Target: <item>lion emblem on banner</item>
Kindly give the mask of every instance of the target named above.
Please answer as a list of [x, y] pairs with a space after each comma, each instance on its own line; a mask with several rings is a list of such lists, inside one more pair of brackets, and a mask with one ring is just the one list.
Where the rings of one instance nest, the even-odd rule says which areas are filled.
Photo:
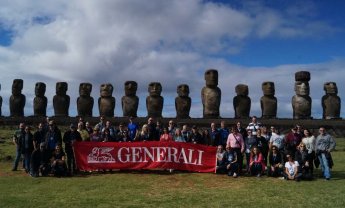
[[108, 163], [115, 162], [115, 160], [111, 154], [110, 152], [115, 148], [107, 147], [94, 147], [91, 152], [88, 156], [88, 163]]

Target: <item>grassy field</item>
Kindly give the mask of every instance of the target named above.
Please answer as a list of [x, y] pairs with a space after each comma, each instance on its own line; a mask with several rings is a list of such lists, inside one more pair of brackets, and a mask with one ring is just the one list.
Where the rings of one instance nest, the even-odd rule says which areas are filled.
[[15, 151], [10, 139], [13, 129], [0, 129], [0, 207], [255, 207], [344, 207], [345, 201], [345, 139], [337, 139], [337, 150], [332, 153], [335, 165], [332, 171], [332, 180], [326, 181], [320, 177], [320, 169], [316, 171], [317, 180], [311, 181], [294, 182], [264, 176], [260, 178], [243, 176], [235, 179], [224, 175], [178, 172], [170, 173], [163, 171], [121, 171], [104, 174], [89, 174], [66, 178], [43, 177], [37, 178], [31, 178], [22, 170], [15, 172], [11, 172], [12, 159]]

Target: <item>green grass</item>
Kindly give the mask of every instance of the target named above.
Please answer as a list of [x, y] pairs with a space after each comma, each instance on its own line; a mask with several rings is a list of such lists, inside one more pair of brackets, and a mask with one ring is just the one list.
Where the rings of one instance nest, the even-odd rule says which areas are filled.
[[[94, 174], [65, 178], [44, 177], [32, 178], [26, 175], [23, 170], [15, 172], [10, 171], [12, 162], [5, 160], [7, 156], [14, 156], [14, 145], [9, 141], [14, 129], [1, 129], [0, 133], [1, 141], [6, 141], [0, 144], [0, 207], [255, 207], [342, 207], [345, 203], [345, 139], [337, 139], [337, 151], [332, 153], [335, 165], [332, 171], [333, 175], [331, 181], [326, 181], [319, 177], [313, 181], [306, 181], [298, 182], [281, 180], [264, 176], [260, 178], [252, 177], [240, 177], [236, 179], [223, 175], [177, 172], [172, 174], [162, 171], [121, 171], [110, 174]], [[319, 168], [315, 175], [320, 176]]]

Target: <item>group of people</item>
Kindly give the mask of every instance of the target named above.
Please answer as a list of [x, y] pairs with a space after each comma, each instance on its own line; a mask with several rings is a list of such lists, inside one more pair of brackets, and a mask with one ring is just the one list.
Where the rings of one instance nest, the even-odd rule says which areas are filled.
[[[264, 174], [275, 177], [283, 177], [288, 180], [313, 179], [314, 164], [320, 165], [326, 180], [331, 178], [330, 170], [333, 164], [330, 152], [334, 149], [336, 144], [331, 135], [327, 134], [324, 127], [319, 127], [319, 135], [315, 138], [308, 129], [304, 129], [299, 125], [294, 126], [287, 135], [282, 135], [279, 130], [272, 125], [269, 131], [266, 126], [261, 125], [254, 116], [249, 124], [243, 128], [242, 122], [237, 122], [235, 127], [227, 128], [225, 121], [221, 121], [219, 129], [215, 123], [211, 123], [209, 128], [199, 130], [194, 124], [191, 129], [186, 124], [179, 128], [172, 119], [165, 127], [159, 120], [155, 121], [153, 117], [148, 119], [146, 123], [140, 127], [130, 117], [128, 124], [120, 123], [118, 127], [115, 127], [101, 115], [99, 123], [92, 127], [89, 123], [80, 118], [77, 124], [71, 124], [68, 129], [63, 135], [52, 119], [39, 123], [35, 132], [31, 134], [31, 127], [21, 123], [13, 136], [13, 141], [16, 146], [16, 155], [12, 170], [16, 171], [20, 160], [23, 155], [23, 167], [27, 173], [34, 177], [52, 174], [56, 176], [74, 175], [77, 171], [72, 145], [75, 141], [106, 142], [126, 142], [149, 141], [178, 142], [187, 142], [213, 146], [217, 146], [217, 164], [216, 169], [217, 173], [226, 173], [230, 176], [236, 177], [240, 175], [247, 174], [259, 177]], [[243, 162], [245, 156], [246, 162]]]

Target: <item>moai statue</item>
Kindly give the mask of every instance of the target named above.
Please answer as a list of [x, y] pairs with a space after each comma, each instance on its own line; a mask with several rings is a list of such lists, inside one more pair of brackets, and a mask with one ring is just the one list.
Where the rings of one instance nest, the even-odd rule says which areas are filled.
[[92, 117], [92, 112], [94, 104], [94, 99], [95, 98], [91, 97], [92, 88], [92, 84], [88, 83], [80, 83], [79, 88], [79, 95], [80, 95], [77, 99], [77, 106], [78, 116], [85, 117]]
[[148, 117], [160, 118], [162, 117], [162, 113], [164, 101], [164, 98], [161, 96], [162, 88], [161, 84], [158, 82], [151, 82], [148, 87], [149, 96], [147, 96], [146, 100], [146, 104], [148, 115]]
[[122, 105], [123, 115], [125, 117], [137, 117], [137, 112], [138, 108], [139, 100], [138, 96], [136, 96], [136, 93], [138, 86], [137, 82], [133, 81], [126, 81], [124, 84], [125, 94], [126, 95], [122, 97], [121, 101]]
[[191, 99], [189, 96], [189, 86], [185, 84], [180, 84], [182, 85], [177, 86], [177, 91], [178, 95], [175, 99], [176, 118], [183, 119], [185, 119], [190, 118], [189, 113], [190, 113], [191, 103]]
[[262, 113], [262, 118], [267, 118], [271, 119], [272, 118], [276, 118], [277, 114], [277, 98], [273, 95], [275, 95], [275, 87], [274, 82], [263, 82], [262, 85], [262, 89], [264, 96], [261, 97], [260, 101]]
[[53, 102], [54, 112], [55, 116], [69, 116], [70, 97], [66, 94], [68, 89], [68, 84], [65, 82], [57, 82], [56, 85], [56, 94], [53, 98]]
[[219, 118], [220, 116], [220, 111], [219, 111], [221, 100], [221, 91], [219, 87], [218, 89], [218, 71], [214, 69], [210, 69], [205, 72], [205, 73], [204, 77], [206, 82], [206, 86], [202, 88], [201, 95], [203, 107], [203, 117], [206, 118]]
[[295, 73], [295, 87], [294, 87], [296, 95], [295, 94], [292, 98], [293, 118], [296, 119], [312, 119], [311, 114], [312, 99], [309, 95], [310, 91], [309, 85], [310, 77], [310, 73], [307, 71], [300, 71]]
[[112, 96], [113, 90], [113, 85], [109, 83], [105, 83], [100, 85], [100, 97], [98, 100], [99, 112], [100, 116], [110, 117], [114, 117], [114, 113], [116, 100], [115, 97]]
[[21, 79], [15, 79], [13, 80], [12, 89], [12, 95], [11, 95], [9, 100], [10, 108], [10, 115], [11, 117], [24, 116], [24, 109], [26, 101], [26, 99], [25, 95], [22, 94], [23, 84], [23, 80]]
[[233, 98], [233, 103], [235, 114], [235, 118], [249, 118], [251, 106], [251, 100], [248, 96], [249, 92], [248, 86], [243, 84], [239, 84], [235, 87], [235, 91], [237, 95]]
[[35, 94], [36, 96], [33, 101], [34, 116], [46, 116], [47, 102], [47, 97], [45, 96], [46, 88], [46, 84], [42, 82], [37, 82], [35, 85]]
[[341, 105], [341, 100], [339, 96], [337, 95], [338, 91], [338, 90], [337, 86], [335, 82], [326, 82], [324, 85], [324, 89], [326, 93], [322, 98], [323, 115], [323, 119], [341, 119], [340, 115]]
[[[0, 95], [0, 116], [2, 116], [2, 97]], [[0, 85], [0, 91], [1, 89], [1, 83]]]

